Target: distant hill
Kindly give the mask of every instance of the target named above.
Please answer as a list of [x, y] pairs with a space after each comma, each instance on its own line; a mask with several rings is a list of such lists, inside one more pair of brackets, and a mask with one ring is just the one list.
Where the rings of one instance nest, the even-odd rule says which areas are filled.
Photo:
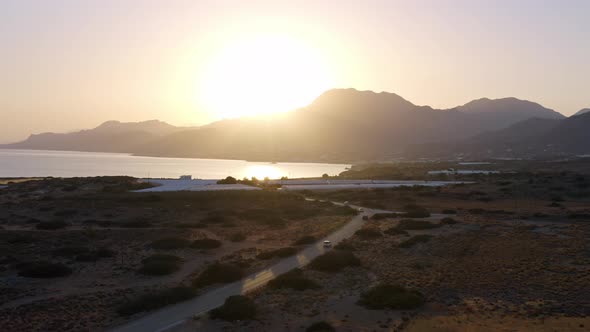
[[468, 103], [454, 109], [464, 113], [477, 115], [480, 121], [485, 121], [487, 125], [498, 129], [507, 127], [518, 122], [533, 118], [554, 119], [562, 119], [566, 117], [561, 114], [536, 103], [524, 100], [520, 100], [515, 98], [505, 98], [492, 100], [487, 98], [483, 98]]
[[590, 112], [581, 115], [559, 120], [533, 118], [513, 125], [502, 130], [481, 134], [466, 140], [455, 143], [425, 144], [410, 147], [407, 152], [413, 157], [443, 157], [448, 158], [453, 157], [480, 158], [538, 158], [590, 154]]
[[590, 113], [590, 108], [585, 108], [583, 109], [582, 109], [573, 115], [574, 116], [576, 116], [588, 113], [589, 111]]
[[92, 129], [69, 133], [44, 133], [31, 136], [22, 142], [0, 146], [4, 148], [54, 150], [84, 151], [97, 152], [123, 152], [132, 153], [135, 148], [139, 146], [163, 136], [186, 129], [173, 126], [161, 121], [153, 120], [141, 122], [131, 122], [125, 123], [117, 121], [108, 121]]
[[464, 148], [484, 145], [494, 141], [500, 142], [496, 148], [500, 150], [507, 144], [537, 136], [565, 120], [563, 115], [532, 102], [511, 98], [493, 100], [481, 99], [450, 109], [440, 110], [425, 106], [418, 106], [395, 94], [383, 92], [359, 91], [352, 89], [333, 89], [325, 92], [309, 105], [294, 111], [266, 118], [244, 118], [220, 121], [201, 127], [179, 128], [157, 121], [134, 123], [107, 122], [94, 129], [68, 134], [52, 134], [32, 135], [28, 140], [4, 147], [19, 148], [119, 152], [153, 156], [215, 158], [275, 161], [305, 161], [350, 162], [374, 160], [383, 160], [410, 155], [435, 155], [439, 152], [459, 153], [454, 148]]

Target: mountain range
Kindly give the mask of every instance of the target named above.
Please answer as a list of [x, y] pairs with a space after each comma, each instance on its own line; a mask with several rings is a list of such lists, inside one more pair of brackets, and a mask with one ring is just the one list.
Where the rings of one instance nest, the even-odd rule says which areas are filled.
[[428, 106], [418, 106], [393, 93], [335, 89], [327, 91], [307, 106], [287, 113], [266, 117], [249, 117], [215, 122], [201, 127], [177, 127], [155, 120], [136, 123], [107, 122], [93, 129], [64, 134], [49, 133], [33, 135], [21, 142], [0, 146], [4, 148], [121, 152], [151, 156], [213, 158], [280, 161], [352, 162], [374, 160], [388, 160], [400, 157], [429, 157], [446, 158], [454, 155], [468, 158], [526, 156], [555, 156], [590, 153], [590, 115], [583, 110], [569, 118], [533, 102], [513, 98], [493, 99], [479, 99], [451, 109], [434, 109]]

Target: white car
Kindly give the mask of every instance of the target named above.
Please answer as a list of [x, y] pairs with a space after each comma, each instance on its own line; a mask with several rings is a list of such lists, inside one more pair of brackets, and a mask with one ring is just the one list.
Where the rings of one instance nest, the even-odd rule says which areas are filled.
[[332, 245], [331, 241], [327, 240], [326, 239], [323, 243], [323, 246], [326, 248], [330, 248]]
[[364, 209], [362, 208], [358, 208], [358, 212], [364, 212]]

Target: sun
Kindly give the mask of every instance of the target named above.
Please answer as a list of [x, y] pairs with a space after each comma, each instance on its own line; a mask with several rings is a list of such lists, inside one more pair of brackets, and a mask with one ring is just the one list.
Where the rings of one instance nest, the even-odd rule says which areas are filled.
[[200, 99], [207, 109], [220, 119], [269, 114], [284, 112], [307, 105], [324, 91], [332, 87], [333, 82], [327, 66], [319, 51], [295, 39], [282, 36], [257, 36], [259, 37], [239, 40], [229, 44], [213, 58], [204, 73], [200, 90]]

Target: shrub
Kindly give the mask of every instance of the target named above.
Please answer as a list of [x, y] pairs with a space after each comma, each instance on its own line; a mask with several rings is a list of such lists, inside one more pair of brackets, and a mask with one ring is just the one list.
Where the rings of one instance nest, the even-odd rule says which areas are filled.
[[177, 228], [206, 228], [207, 226], [207, 224], [201, 223], [179, 223], [175, 224], [176, 229]]
[[449, 217], [444, 217], [446, 218], [442, 218], [440, 222], [440, 225], [447, 225], [455, 224], [459, 223], [453, 218]]
[[219, 215], [212, 215], [207, 217], [201, 220], [201, 223], [206, 224], [219, 224], [228, 222], [227, 218], [223, 216]]
[[197, 278], [193, 280], [193, 285], [196, 287], [202, 287], [217, 283], [228, 283], [240, 280], [243, 276], [243, 272], [238, 266], [231, 264], [225, 264], [216, 262], [208, 266], [205, 270], [201, 272]]
[[133, 220], [131, 221], [127, 221], [120, 224], [119, 223], [120, 227], [129, 228], [148, 228], [152, 227], [152, 225], [149, 221], [143, 220]]
[[405, 220], [400, 220], [397, 226], [396, 227], [401, 230], [424, 230], [436, 228], [440, 227], [442, 225], [432, 223], [428, 221], [422, 220], [403, 219]]
[[312, 269], [328, 272], [337, 272], [348, 266], [360, 266], [360, 261], [352, 252], [348, 251], [333, 250], [326, 253], [320, 256], [315, 259], [309, 264]]
[[409, 204], [403, 207], [403, 211], [405, 212], [403, 216], [405, 217], [412, 218], [425, 218], [430, 217], [430, 213], [426, 208], [413, 204]]
[[159, 261], [174, 262], [179, 263], [183, 260], [179, 257], [174, 255], [164, 254], [155, 254], [146, 258], [141, 261], [142, 264], [147, 264]]
[[66, 247], [57, 250], [54, 253], [59, 256], [59, 255], [69, 257], [76, 255], [75, 260], [81, 262], [91, 262], [96, 261], [102, 258], [107, 258], [114, 257], [115, 253], [114, 251], [107, 248], [100, 248], [96, 250], [90, 250], [86, 248], [72, 247]]
[[334, 327], [328, 323], [324, 321], [320, 321], [312, 324], [306, 330], [306, 332], [334, 332], [336, 331]]
[[155, 241], [151, 243], [151, 247], [155, 249], [166, 250], [180, 249], [185, 248], [190, 245], [190, 241], [189, 240], [177, 237], [169, 237], [167, 238], [163, 238]]
[[396, 226], [394, 226], [384, 231], [384, 233], [388, 234], [389, 235], [408, 235], [408, 232]]
[[267, 260], [265, 259], [271, 259], [275, 257], [288, 257], [296, 254], [297, 252], [297, 248], [293, 247], [283, 247], [285, 248], [281, 248], [274, 250], [266, 251], [259, 253], [256, 257], [259, 259]]
[[40, 230], [53, 230], [62, 229], [70, 225], [66, 222], [64, 221], [58, 220], [56, 221], [46, 221], [38, 223], [35, 227]]
[[99, 258], [96, 254], [95, 252], [88, 252], [79, 255], [75, 257], [75, 260], [81, 262], [93, 262], [98, 260]]
[[222, 306], [218, 308], [214, 309], [210, 311], [210, 315], [212, 319], [220, 319], [229, 321], [246, 320], [254, 319], [257, 311], [255, 303], [249, 298], [245, 296], [241, 295], [234, 295], [227, 298]]
[[429, 241], [432, 237], [433, 236], [429, 235], [421, 234], [423, 235], [418, 235], [414, 236], [403, 242], [399, 244], [399, 247], [404, 248], [408, 248], [418, 243], [424, 243]]
[[355, 248], [350, 241], [345, 240], [343, 241], [342, 241], [333, 247], [338, 250], [354, 251], [355, 249]]
[[280, 289], [287, 288], [296, 290], [301, 291], [309, 289], [316, 289], [320, 287], [317, 283], [312, 280], [305, 278], [302, 270], [298, 269], [294, 269], [284, 274], [279, 276], [272, 280], [268, 284], [270, 288]]
[[230, 236], [230, 241], [233, 242], [241, 242], [245, 240], [247, 238], [245, 234], [241, 233], [235, 233]]
[[395, 218], [399, 217], [399, 214], [395, 213], [376, 213], [370, 218], [376, 220], [381, 220], [391, 218]]
[[381, 284], [374, 287], [361, 294], [358, 304], [368, 309], [375, 310], [379, 310], [387, 308], [397, 310], [408, 310], [417, 308], [423, 305], [424, 301], [423, 295], [416, 291], [412, 291], [396, 285]]
[[55, 256], [64, 257], [72, 257], [80, 254], [84, 254], [89, 252], [90, 250], [89, 249], [85, 247], [73, 246], [69, 246], [65, 247], [62, 247], [53, 251], [53, 255]]
[[452, 209], [443, 209], [442, 212], [442, 214], [456, 214], [457, 212], [456, 210]]
[[192, 248], [201, 249], [213, 249], [218, 248], [222, 245], [221, 241], [214, 239], [205, 238], [203, 239], [199, 239], [194, 241], [191, 245]]
[[122, 305], [117, 309], [117, 313], [122, 316], [128, 316], [137, 313], [157, 309], [172, 304], [184, 301], [194, 297], [197, 294], [195, 290], [189, 287], [180, 286], [172, 288], [161, 290], [157, 292], [144, 295], [134, 300], [128, 302]]
[[220, 180], [217, 181], [217, 184], [236, 184], [238, 183], [237, 179], [231, 176], [229, 176], [224, 179]]
[[77, 212], [79, 211], [72, 209], [67, 209], [69, 210], [64, 210], [56, 211], [54, 214], [54, 216], [59, 217], [71, 217], [79, 213]]
[[179, 257], [171, 255], [166, 255], [156, 254], [158, 255], [153, 255], [141, 261], [143, 265], [142, 265], [138, 271], [138, 273], [146, 275], [154, 276], [158, 276], [167, 275], [175, 272], [180, 269], [181, 260]]
[[307, 235], [300, 238], [294, 242], [294, 245], [305, 245], [312, 244], [316, 242], [317, 242], [317, 238], [313, 236], [309, 235]]
[[114, 257], [116, 253], [115, 252], [114, 250], [107, 248], [100, 248], [96, 250], [96, 255], [101, 258], [107, 258]]
[[473, 209], [469, 209], [468, 212], [472, 214], [478, 214], [476, 215], [482, 214], [486, 212], [484, 209], [480, 208], [471, 208]]
[[373, 239], [377, 238], [382, 237], [380, 230], [374, 227], [368, 227], [357, 230], [354, 235], [364, 239]]
[[359, 211], [349, 206], [332, 206], [330, 210], [334, 215], [347, 216], [353, 216], [358, 215]]
[[590, 221], [590, 213], [577, 213], [571, 212], [573, 213], [570, 213], [566, 216], [570, 219], [589, 219]]
[[36, 263], [25, 264], [19, 272], [18, 275], [20, 276], [34, 278], [53, 278], [66, 276], [71, 274], [72, 270], [67, 266], [63, 264], [59, 263], [41, 262], [34, 262]]

